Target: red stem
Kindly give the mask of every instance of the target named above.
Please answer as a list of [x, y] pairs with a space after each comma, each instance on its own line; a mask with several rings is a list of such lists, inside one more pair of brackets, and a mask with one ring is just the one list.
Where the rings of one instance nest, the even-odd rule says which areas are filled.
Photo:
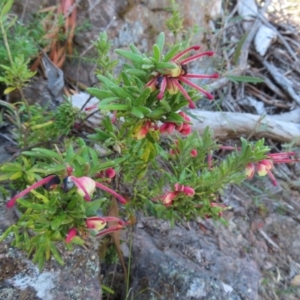
[[98, 182], [96, 182], [96, 186], [101, 189], [109, 193], [117, 198], [122, 204], [126, 204], [127, 203], [125, 199], [126, 198], [124, 198], [120, 195], [108, 187]]
[[11, 199], [6, 203], [6, 206], [10, 208], [11, 207], [13, 207], [17, 199], [18, 199], [24, 196], [32, 190], [37, 188], [47, 183], [55, 177], [57, 176], [55, 175], [51, 175], [47, 177], [46, 177], [30, 186], [21, 192], [17, 194]]

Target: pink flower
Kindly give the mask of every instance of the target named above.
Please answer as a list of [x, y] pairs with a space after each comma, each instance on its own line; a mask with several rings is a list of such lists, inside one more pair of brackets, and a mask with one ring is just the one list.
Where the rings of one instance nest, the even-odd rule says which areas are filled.
[[156, 201], [156, 200], [160, 199], [163, 204], [167, 207], [168, 207], [172, 204], [174, 199], [182, 193], [183, 193], [187, 196], [191, 197], [194, 196], [195, 192], [194, 189], [188, 186], [185, 186], [178, 183], [177, 182], [174, 186], [174, 191], [170, 191], [161, 196], [158, 197], [152, 200]]
[[107, 177], [111, 179], [115, 177], [116, 173], [114, 169], [113, 168], [109, 168], [105, 170], [105, 173]]
[[159, 129], [161, 133], [166, 133], [171, 134], [174, 130], [175, 129], [180, 133], [183, 135], [187, 135], [191, 133], [191, 127], [189, 123], [192, 120], [182, 111], [177, 114], [184, 118], [184, 121], [180, 124], [176, 124], [172, 122], [165, 122], [165, 123], [161, 125], [160, 129]]
[[158, 69], [156, 77], [150, 80], [145, 86], [150, 87], [153, 89], [159, 89], [160, 91], [157, 97], [160, 101], [163, 98], [166, 88], [170, 94], [176, 94], [180, 91], [187, 100], [188, 100], [190, 108], [195, 108], [195, 105], [190, 97], [186, 91], [180, 83], [184, 83], [199, 91], [205, 95], [208, 99], [212, 100], [213, 96], [208, 92], [202, 88], [198, 86], [189, 80], [191, 78], [217, 78], [220, 76], [217, 74], [208, 75], [204, 74], [192, 74], [188, 73], [187, 64], [192, 61], [204, 56], [211, 56], [215, 53], [211, 51], [204, 52], [194, 55], [184, 59], [181, 58], [189, 52], [193, 50], [197, 51], [201, 46], [195, 45], [175, 55], [170, 61], [175, 67], [171, 69]]
[[161, 197], [161, 200], [163, 204], [167, 207], [171, 205], [173, 201], [176, 197], [179, 194], [176, 192], [169, 192], [167, 193]]
[[195, 157], [199, 154], [198, 153], [196, 149], [192, 149], [194, 150], [191, 150], [190, 155], [193, 157]]
[[185, 136], [190, 134], [192, 131], [191, 127], [188, 123], [187, 125], [182, 126], [184, 127], [179, 131], [182, 135], [186, 135]]
[[194, 196], [195, 192], [194, 189], [188, 186], [181, 185], [178, 183], [177, 182], [174, 186], [174, 191], [178, 192], [182, 192], [186, 194], [186, 195], [191, 197]]
[[65, 243], [70, 243], [75, 236], [76, 236], [77, 232], [78, 231], [74, 228], [71, 228], [68, 233], [65, 240], [67, 242]]
[[194, 189], [188, 186], [185, 186], [183, 190], [183, 191], [186, 195], [190, 197], [194, 196], [195, 192]]
[[163, 124], [162, 124], [160, 128], [159, 127], [160, 133], [166, 133], [171, 134], [174, 130], [176, 126], [176, 124], [171, 122], [167, 122]]
[[91, 196], [94, 192], [96, 187], [101, 189], [114, 196], [123, 204], [126, 204], [126, 200], [120, 195], [116, 192], [103, 184], [99, 182], [94, 181], [92, 178], [86, 176], [78, 178], [74, 176], [69, 176], [63, 180], [63, 188], [66, 193], [73, 186], [72, 183], [76, 185], [77, 189], [77, 193], [84, 197], [85, 201], [89, 201], [91, 200]]
[[105, 178], [105, 179], [101, 181], [105, 182], [110, 183], [112, 178], [114, 178], [116, 174], [115, 170], [113, 168], [109, 168], [104, 171], [102, 171], [96, 174], [95, 177], [98, 178]]
[[247, 177], [247, 178], [252, 179], [255, 173], [255, 164], [253, 163], [251, 163], [247, 165], [246, 168], [245, 172]]
[[248, 164], [245, 171], [246, 173], [247, 178], [251, 179], [254, 175], [256, 169], [258, 176], [263, 176], [268, 175], [274, 186], [278, 185], [274, 176], [271, 171], [274, 167], [273, 163], [286, 163], [295, 162], [299, 160], [297, 159], [292, 158], [295, 156], [295, 152], [282, 152], [280, 153], [271, 153], [267, 154], [267, 159], [265, 159], [261, 161], [256, 163], [252, 163]]
[[46, 190], [50, 190], [55, 188], [60, 182], [60, 178], [56, 175], [50, 175], [40, 180], [27, 188], [21, 192], [17, 194], [5, 204], [7, 205], [5, 206], [9, 207], [9, 208], [14, 206], [17, 199], [24, 197], [27, 194], [32, 190], [33, 190], [41, 186], [43, 186]]
[[[97, 237], [106, 235], [106, 234], [117, 231], [121, 229], [125, 226], [129, 224], [130, 224], [130, 222], [126, 222], [118, 218], [114, 217], [91, 217], [86, 220], [86, 225], [88, 229], [92, 229], [100, 232], [96, 235]], [[106, 229], [102, 229], [107, 225], [107, 222], [112, 222], [117, 224], [115, 225], [110, 227]]]

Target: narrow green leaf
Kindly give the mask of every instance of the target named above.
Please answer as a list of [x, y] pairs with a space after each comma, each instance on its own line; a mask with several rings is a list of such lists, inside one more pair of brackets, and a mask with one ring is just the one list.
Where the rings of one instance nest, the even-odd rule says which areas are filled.
[[22, 171], [23, 168], [21, 164], [9, 163], [8, 163], [4, 164], [4, 165], [0, 167], [0, 170], [6, 172], [15, 172]]
[[103, 104], [101, 105], [108, 104], [117, 100], [120, 100], [120, 97], [114, 96], [112, 97], [111, 97], [101, 100], [101, 102], [99, 103]]
[[0, 242], [2, 242], [13, 230], [13, 226], [16, 226], [14, 225], [13, 225], [9, 227], [8, 227], [4, 233], [0, 236]]
[[106, 293], [112, 294], [113, 296], [114, 292], [111, 288], [110, 288], [107, 286], [103, 284], [101, 284], [101, 286], [102, 290]]
[[131, 50], [134, 54], [141, 55], [141, 53], [137, 47], [133, 44], [129, 44], [131, 45], [129, 46]]
[[58, 251], [54, 243], [52, 241], [50, 244], [50, 248], [53, 255], [56, 260], [62, 265], [64, 264], [63, 260]]
[[1, 10], [0, 15], [0, 17], [2, 17], [7, 14], [10, 10], [13, 4], [14, 0], [8, 0], [4, 5]]
[[[63, 160], [60, 154], [58, 154], [58, 153], [51, 150], [46, 149], [42, 148], [33, 148], [32, 151], [28, 151], [31, 152], [38, 154], [44, 155], [46, 157], [50, 158], [54, 158], [58, 160], [59, 162], [63, 162]], [[22, 153], [24, 153], [23, 151]], [[27, 151], [26, 153], [28, 153]]]
[[67, 150], [66, 153], [66, 162], [70, 162], [70, 161], [73, 157], [75, 154], [74, 150], [73, 145], [70, 145]]
[[129, 98], [133, 100], [133, 96], [126, 91], [125, 89], [120, 87], [115, 86], [110, 88], [113, 93], [117, 96], [124, 99]]
[[167, 116], [167, 117], [166, 121], [175, 123], [179, 123], [181, 124], [184, 120], [182, 116], [176, 113], [169, 113]]
[[126, 111], [130, 108], [126, 105], [122, 104], [118, 104], [102, 105], [100, 103], [99, 108], [99, 109], [106, 110], [115, 110]]
[[153, 47], [153, 58], [158, 62], [160, 59], [160, 54], [161, 56], [160, 50], [157, 44], [154, 44]]
[[131, 84], [130, 80], [128, 76], [124, 70], [121, 74], [122, 74], [122, 78], [124, 83], [126, 86], [130, 86]]
[[132, 107], [131, 110], [131, 114], [137, 117], [137, 118], [141, 118], [140, 119], [144, 118], [144, 114], [137, 108], [136, 107]]
[[171, 62], [160, 62], [155, 65], [155, 69], [159, 70], [159, 69], [163, 70], [168, 69], [172, 69], [176, 68], [176, 64]]
[[55, 231], [62, 225], [64, 220], [67, 217], [65, 216], [67, 215], [64, 214], [56, 216], [54, 220], [52, 221], [51, 222], [51, 227], [53, 231]]
[[96, 201], [86, 202], [84, 203], [85, 209], [85, 215], [89, 217], [90, 216], [96, 215], [95, 214], [100, 207], [100, 205], [104, 202], [101, 200], [94, 200]]
[[138, 76], [136, 77], [141, 77], [148, 76], [148, 72], [143, 71], [141, 70], [133, 69], [129, 69], [125, 71], [127, 72], [126, 73], [130, 74], [131, 75]]
[[147, 108], [149, 107], [142, 106], [138, 106], [137, 109], [141, 111], [145, 116], [146, 114], [146, 116], [152, 112], [151, 109]]
[[164, 32], [161, 32], [158, 36], [156, 43], [159, 49], [159, 52], [162, 53], [163, 51], [165, 40], [165, 36]]
[[167, 62], [175, 56], [175, 53], [176, 55], [179, 51], [181, 47], [181, 44], [178, 44], [176, 45], [170, 49], [166, 55], [164, 57], [164, 61]]
[[141, 67], [141, 68], [147, 70], [152, 69], [156, 66], [153, 64], [143, 64]]
[[139, 55], [133, 53], [129, 51], [120, 49], [116, 49], [115, 52], [119, 55], [124, 57], [132, 61], [136, 62], [140, 64], [143, 64], [143, 57], [142, 57]]
[[94, 134], [88, 135], [88, 137], [92, 137], [92, 136], [96, 139], [103, 142], [107, 140], [110, 136], [105, 132], [99, 129], [95, 129], [96, 133]]
[[97, 77], [103, 84], [109, 88], [116, 86], [117, 86], [116, 83], [113, 82], [106, 77], [102, 75], [97, 75]]
[[88, 149], [90, 157], [91, 157], [91, 161], [93, 165], [98, 165], [99, 163], [99, 158], [96, 151], [93, 149], [89, 147]]
[[64, 170], [65, 170], [66, 166], [64, 165], [58, 165], [51, 167], [52, 166], [47, 167], [47, 170], [49, 173], [50, 174], [54, 173], [55, 174], [60, 172]]
[[71, 211], [77, 206], [78, 201], [75, 197], [68, 203], [67, 208], [68, 209], [66, 210]]
[[261, 78], [249, 76], [236, 76], [228, 75], [225, 77], [234, 82], [240, 82], [257, 83], [261, 83], [265, 81]]
[[114, 96], [113, 92], [112, 92], [108, 90], [103, 90], [96, 88], [87, 88], [87, 92], [92, 95], [96, 97], [101, 100], [102, 99], [107, 98], [113, 96]]
[[164, 107], [167, 112], [170, 112], [172, 109], [169, 104], [166, 100], [161, 100], [159, 103]]
[[175, 111], [180, 110], [180, 109], [188, 104], [188, 101], [186, 100], [182, 100], [184, 101], [180, 101], [179, 103], [172, 106], [172, 110]]
[[147, 100], [151, 93], [152, 92], [150, 87], [149, 87], [145, 89], [144, 89], [140, 95], [133, 101], [133, 105], [138, 106], [143, 103]]
[[165, 109], [161, 108], [158, 108], [154, 110], [150, 113], [148, 115], [149, 118], [158, 119], [160, 119], [163, 115], [167, 114], [166, 113]]
[[17, 202], [23, 206], [27, 208], [31, 208], [37, 210], [44, 211], [42, 210], [47, 210], [47, 206], [43, 204], [40, 204], [32, 203], [26, 200], [18, 199]]

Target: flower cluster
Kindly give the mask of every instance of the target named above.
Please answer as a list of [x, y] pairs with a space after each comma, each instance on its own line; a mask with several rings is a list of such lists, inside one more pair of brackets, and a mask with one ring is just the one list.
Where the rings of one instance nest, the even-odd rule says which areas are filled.
[[189, 197], [193, 197], [195, 193], [194, 189], [188, 186], [185, 186], [178, 183], [177, 182], [174, 186], [174, 190], [172, 191], [170, 191], [161, 196], [154, 199], [155, 200], [160, 199], [165, 206], [167, 207], [171, 205], [176, 197], [183, 193], [184, 194]]
[[185, 89], [183, 87], [181, 83], [184, 83], [197, 90], [204, 94], [207, 98], [211, 100], [213, 99], [213, 95], [189, 80], [191, 78], [196, 78], [200, 79], [209, 78], [218, 78], [219, 76], [217, 73], [209, 75], [205, 74], [192, 74], [188, 73], [188, 69], [187, 64], [201, 57], [206, 56], [211, 56], [215, 53], [213, 51], [209, 51], [201, 53], [196, 54], [184, 59], [181, 58], [194, 49], [196, 51], [200, 49], [200, 45], [195, 45], [180, 52], [171, 58], [170, 63], [173, 63], [174, 68], [168, 69], [160, 69], [155, 72], [155, 77], [145, 85], [153, 90], [159, 89], [160, 91], [157, 97], [160, 101], [162, 99], [166, 90], [171, 94], [176, 94], [180, 91], [187, 100], [188, 100], [190, 108], [195, 108], [195, 105]]
[[271, 171], [274, 167], [274, 163], [288, 163], [298, 161], [297, 159], [293, 159], [294, 155], [295, 157], [295, 152], [283, 152], [279, 153], [268, 153], [267, 158], [259, 162], [255, 163], [249, 163], [245, 170], [247, 178], [251, 179], [254, 175], [256, 170], [259, 176], [263, 176], [268, 175], [271, 180], [273, 185], [276, 186], [277, 184], [276, 180], [274, 176]]
[[176, 130], [183, 135], [188, 135], [192, 132], [190, 123], [191, 121], [191, 119], [182, 111], [178, 113], [184, 120], [180, 125], [178, 125], [172, 122], [165, 122], [165, 123], [161, 125], [159, 129], [161, 133], [166, 133], [170, 134], [175, 130]]

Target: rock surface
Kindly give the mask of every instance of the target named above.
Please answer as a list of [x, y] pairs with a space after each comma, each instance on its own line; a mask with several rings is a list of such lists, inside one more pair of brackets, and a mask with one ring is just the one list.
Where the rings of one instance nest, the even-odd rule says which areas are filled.
[[[37, 267], [27, 258], [25, 253], [10, 246], [8, 241], [0, 243], [0, 300], [68, 300], [72, 299], [77, 300], [83, 299], [88, 300], [96, 300], [101, 299], [101, 288], [99, 278], [100, 269], [96, 243], [89, 249], [84, 249], [76, 246], [73, 252], [63, 252], [64, 265], [62, 266], [52, 259], [45, 264], [44, 270], [40, 272]], [[3, 204], [4, 201], [0, 199], [0, 235], [10, 225], [16, 221], [16, 217], [12, 209], [7, 209]]]
[[134, 234], [132, 252], [132, 266], [131, 271], [133, 295], [140, 300], [153, 299], [183, 299], [187, 300], [210, 299], [257, 299], [258, 286], [260, 274], [254, 260], [237, 257], [235, 251], [230, 254], [230, 248], [225, 252], [219, 250], [216, 240], [211, 235], [206, 235], [197, 227], [189, 229], [180, 226], [170, 227], [167, 222], [161, 221], [151, 218], [144, 218], [138, 223]]

